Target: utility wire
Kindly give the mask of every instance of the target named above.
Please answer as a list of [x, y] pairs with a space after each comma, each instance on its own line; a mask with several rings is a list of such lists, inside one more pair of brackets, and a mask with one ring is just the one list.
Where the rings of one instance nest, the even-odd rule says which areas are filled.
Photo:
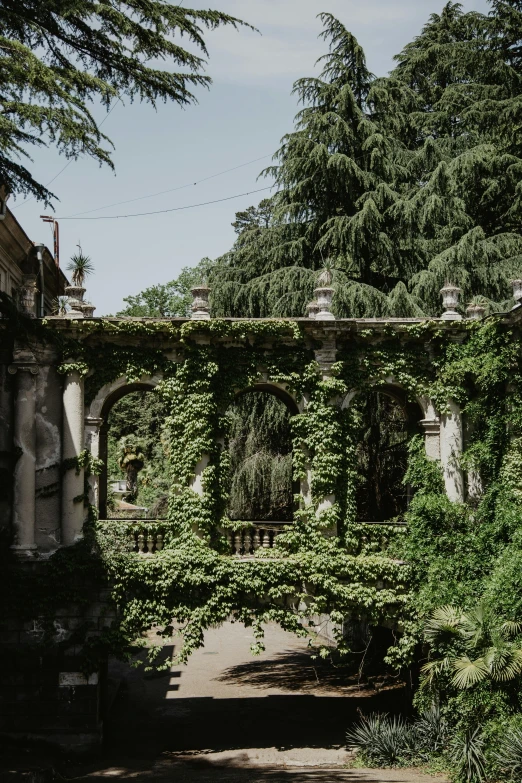
[[117, 202], [82, 212], [73, 214], [60, 219], [70, 219], [79, 216], [121, 205], [131, 203], [161, 195], [192, 187], [212, 179], [270, 157], [272, 156], [268, 154], [247, 162], [190, 183], [163, 191], [123, 201]]
[[271, 189], [274, 186], [268, 186], [263, 188], [243, 193], [220, 199], [189, 205], [173, 208], [143, 213], [134, 213], [121, 215], [109, 216], [79, 217], [70, 216], [68, 217], [59, 217], [55, 219], [62, 221], [65, 220], [106, 220], [124, 218], [128, 218], [166, 213], [190, 209], [194, 208], [227, 201], [248, 195], [257, 193]]
[[[59, 177], [68, 167], [75, 159], [71, 158], [66, 164], [45, 186], [46, 188]], [[121, 99], [118, 97], [108, 112], [98, 126], [99, 128], [105, 122]], [[33, 196], [12, 207], [12, 210], [16, 209], [31, 201], [36, 198]]]

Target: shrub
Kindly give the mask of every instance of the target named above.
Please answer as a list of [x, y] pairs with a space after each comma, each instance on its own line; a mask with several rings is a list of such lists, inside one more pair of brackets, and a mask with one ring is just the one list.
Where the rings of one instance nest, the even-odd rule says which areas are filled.
[[404, 719], [396, 716], [390, 717], [386, 714], [374, 714], [367, 716], [363, 716], [346, 734], [347, 749], [356, 749], [361, 755], [365, 763], [377, 766], [396, 766], [405, 762], [410, 747], [411, 729]]
[[511, 778], [517, 777], [518, 779], [522, 778], [522, 728], [512, 728], [507, 731], [501, 740], [499, 750], [494, 754], [494, 758], [502, 769], [506, 771]]

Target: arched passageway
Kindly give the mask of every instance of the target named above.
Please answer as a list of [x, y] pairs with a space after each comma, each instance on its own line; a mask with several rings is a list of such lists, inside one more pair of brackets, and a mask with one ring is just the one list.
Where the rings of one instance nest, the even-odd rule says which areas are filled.
[[106, 398], [101, 411], [102, 424], [100, 430], [99, 455], [103, 463], [99, 484], [99, 516], [106, 519], [132, 516], [158, 519], [166, 516], [168, 489], [168, 452], [166, 440], [161, 436], [168, 409], [165, 403], [154, 391], [155, 385], [140, 382], [121, 386]]
[[260, 385], [241, 392], [227, 410], [226, 415], [228, 428], [229, 486], [228, 514], [230, 519], [257, 522], [290, 522], [293, 517], [293, 496], [298, 490], [292, 479], [292, 447], [291, 416], [297, 412], [297, 407], [291, 397], [280, 390], [274, 391], [273, 387]]
[[359, 521], [370, 522], [382, 522], [399, 517], [407, 510], [411, 495], [411, 489], [403, 481], [407, 469], [408, 445], [411, 438], [420, 432], [419, 422], [423, 417], [423, 412], [417, 403], [409, 401], [404, 391], [394, 386], [385, 386], [371, 391], [355, 398], [354, 403], [360, 416], [357, 450], [358, 466], [357, 509], [357, 517]]

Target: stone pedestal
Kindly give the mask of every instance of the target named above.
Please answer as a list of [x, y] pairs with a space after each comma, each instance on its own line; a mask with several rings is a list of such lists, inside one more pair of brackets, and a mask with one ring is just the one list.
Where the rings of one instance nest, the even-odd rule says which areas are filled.
[[13, 479], [13, 549], [22, 555], [29, 555], [36, 549], [35, 538], [35, 475], [36, 459], [35, 378], [38, 372], [38, 366], [33, 355], [29, 352], [22, 351], [16, 354], [16, 360], [8, 369], [9, 373], [17, 376], [14, 410], [14, 448], [18, 455], [15, 463]]
[[[78, 458], [83, 449], [84, 421], [84, 399], [83, 380], [78, 371], [74, 370], [65, 376], [63, 395], [63, 447], [62, 452], [64, 462]], [[73, 466], [64, 470], [62, 482], [62, 544], [66, 546], [73, 544], [81, 538], [84, 519], [84, 503], [80, 500], [74, 500], [84, 494], [84, 469]]]

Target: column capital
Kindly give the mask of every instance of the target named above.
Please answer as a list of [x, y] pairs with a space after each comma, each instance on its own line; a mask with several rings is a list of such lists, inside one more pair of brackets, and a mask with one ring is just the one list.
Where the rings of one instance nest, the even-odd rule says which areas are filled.
[[29, 349], [20, 349], [13, 352], [13, 363], [8, 366], [8, 373], [14, 375], [19, 371], [29, 372], [34, 375], [38, 374], [39, 368], [38, 364], [34, 355]]
[[440, 432], [440, 418], [436, 417], [437, 418], [426, 418], [419, 421], [419, 423], [422, 427], [426, 435], [438, 435]]
[[85, 426], [100, 427], [104, 424], [105, 420], [104, 418], [98, 417], [94, 417], [86, 416], [84, 419]]

